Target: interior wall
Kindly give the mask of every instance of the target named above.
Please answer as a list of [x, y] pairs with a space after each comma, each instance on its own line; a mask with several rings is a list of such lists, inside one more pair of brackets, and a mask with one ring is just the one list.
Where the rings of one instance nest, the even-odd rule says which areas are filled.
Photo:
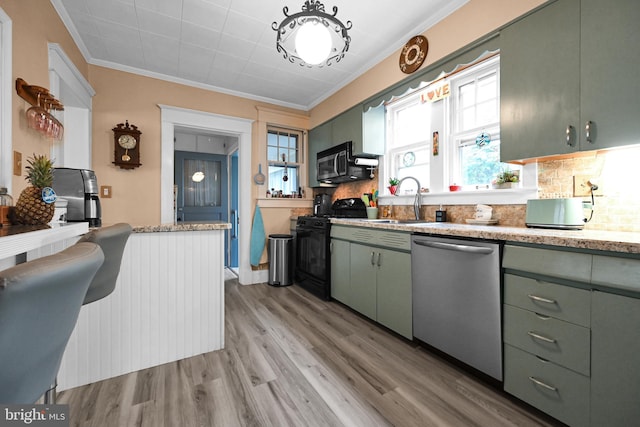
[[[470, 0], [469, 2], [434, 26], [421, 34], [428, 38], [429, 48], [426, 59], [421, 68], [422, 69], [502, 26], [545, 2], [547, 0]], [[398, 50], [336, 93], [312, 109], [310, 113], [310, 129], [321, 124], [344, 111], [408, 77], [407, 75], [400, 71], [398, 62], [401, 49]], [[346, 55], [343, 61], [349, 61]]]
[[[112, 185], [112, 199], [101, 199], [104, 224], [126, 221], [134, 225], [152, 225], [161, 223], [160, 199], [161, 155], [161, 125], [159, 104], [253, 120], [255, 128], [258, 117], [258, 107], [270, 108], [274, 111], [273, 120], [283, 122], [292, 114], [300, 114], [294, 110], [282, 109], [271, 105], [229, 95], [217, 93], [92, 65], [89, 71], [89, 80], [96, 92], [93, 102], [93, 166], [100, 185]], [[140, 155], [142, 166], [131, 170], [120, 169], [113, 164], [113, 133], [111, 129], [126, 120], [137, 126], [141, 132]], [[252, 144], [252, 170], [256, 169], [260, 153], [265, 151], [266, 138], [262, 139], [254, 129]]]
[[[79, 50], [49, 1], [33, 0], [0, 0], [0, 7], [12, 19], [13, 42], [13, 50], [12, 67], [13, 81], [20, 77], [29, 84], [49, 88], [48, 42], [54, 42], [59, 44], [85, 78], [88, 74], [88, 66]], [[33, 129], [28, 128], [25, 113], [32, 106], [17, 95], [14, 84], [12, 88], [12, 140], [13, 150], [21, 153], [23, 166], [20, 176], [13, 176], [11, 194], [17, 199], [20, 192], [29, 184], [24, 180], [26, 160], [34, 154], [44, 154], [48, 156], [51, 148], [49, 140]]]

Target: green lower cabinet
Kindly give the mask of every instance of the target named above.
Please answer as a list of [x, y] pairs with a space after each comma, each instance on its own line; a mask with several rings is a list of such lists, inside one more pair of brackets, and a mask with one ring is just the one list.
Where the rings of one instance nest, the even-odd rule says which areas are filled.
[[355, 310], [371, 319], [376, 320], [376, 272], [375, 264], [376, 252], [372, 247], [351, 243], [350, 257], [351, 261], [350, 278], [351, 286], [350, 290], [351, 294], [348, 305]]
[[378, 249], [380, 256], [380, 264], [377, 271], [377, 321], [392, 330], [407, 338], [412, 340], [412, 297], [411, 274], [411, 253]]
[[[548, 414], [569, 425], [579, 427], [589, 426], [589, 398], [590, 378], [532, 354], [510, 345], [504, 345], [504, 390]], [[609, 423], [591, 423], [595, 426], [609, 426]]]
[[631, 426], [640, 424], [640, 299], [633, 298], [595, 291], [592, 296], [592, 328], [591, 421], [591, 426]]
[[[363, 315], [409, 339], [413, 339], [412, 316], [411, 259], [409, 233], [403, 233], [375, 230], [368, 230], [356, 227], [344, 227], [336, 225], [332, 227], [331, 254], [331, 296]], [[360, 241], [367, 238], [370, 245]]]
[[331, 297], [345, 304], [349, 304], [350, 286], [350, 243], [342, 240], [332, 239], [331, 244]]

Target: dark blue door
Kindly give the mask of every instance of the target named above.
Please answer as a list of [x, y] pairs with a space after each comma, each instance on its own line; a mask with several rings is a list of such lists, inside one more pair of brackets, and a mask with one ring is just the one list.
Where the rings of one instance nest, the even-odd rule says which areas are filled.
[[228, 192], [227, 157], [223, 155], [179, 151], [175, 151], [174, 163], [175, 167], [174, 179], [177, 190], [176, 204], [178, 221], [191, 222], [228, 221]]

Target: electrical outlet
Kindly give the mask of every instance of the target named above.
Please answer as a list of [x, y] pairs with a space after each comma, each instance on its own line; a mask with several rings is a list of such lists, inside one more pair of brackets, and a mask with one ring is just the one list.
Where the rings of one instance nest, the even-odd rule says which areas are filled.
[[13, 175], [17, 176], [21, 176], [22, 174], [22, 155], [20, 152], [14, 151], [13, 154]]
[[601, 183], [596, 179], [597, 177], [590, 175], [575, 175], [573, 178], [573, 193], [574, 197], [583, 197], [591, 195], [591, 184], [597, 184], [598, 188], [593, 192], [594, 196], [603, 196], [603, 192]]
[[111, 198], [112, 196], [112, 187], [110, 186], [100, 186], [100, 197], [103, 198]]

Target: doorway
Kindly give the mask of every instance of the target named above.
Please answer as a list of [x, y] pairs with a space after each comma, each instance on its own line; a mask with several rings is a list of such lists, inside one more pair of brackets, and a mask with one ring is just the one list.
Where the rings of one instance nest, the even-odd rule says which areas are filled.
[[250, 264], [250, 235], [253, 206], [251, 199], [252, 191], [250, 178], [251, 176], [252, 126], [253, 120], [233, 117], [164, 105], [159, 105], [161, 112], [162, 133], [161, 138], [162, 149], [161, 180], [161, 223], [170, 223], [174, 222], [174, 151], [175, 145], [174, 136], [175, 128], [185, 127], [223, 133], [229, 135], [235, 135], [238, 139], [238, 228], [238, 271], [240, 284], [250, 284], [263, 282], [267, 280], [265, 271], [253, 271]]

